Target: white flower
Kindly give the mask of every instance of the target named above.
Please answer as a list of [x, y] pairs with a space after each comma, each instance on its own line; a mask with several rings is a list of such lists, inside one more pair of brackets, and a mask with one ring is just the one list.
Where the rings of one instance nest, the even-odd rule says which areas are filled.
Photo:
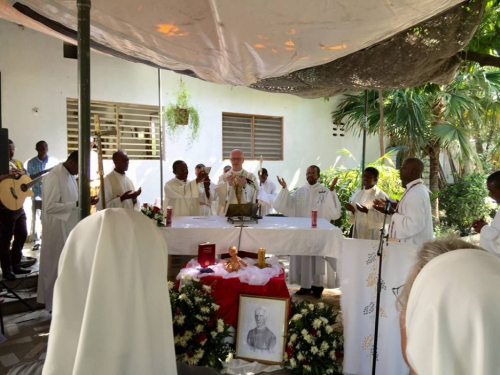
[[225, 361], [226, 363], [230, 363], [232, 361], [233, 357], [233, 353], [231, 352], [230, 352], [227, 357]]
[[336, 359], [335, 352], [335, 350], [332, 350], [330, 353], [330, 358], [334, 360]]
[[203, 299], [199, 297], [195, 297], [194, 300], [197, 304], [201, 303], [203, 300]]
[[290, 359], [290, 364], [292, 368], [295, 368], [297, 364], [295, 359], [293, 358]]
[[218, 332], [214, 330], [214, 331], [211, 332], [211, 336], [214, 338], [217, 336]]
[[172, 290], [174, 286], [174, 283], [172, 281], [168, 281], [167, 284], [169, 290]]
[[217, 330], [220, 334], [221, 333], [224, 331], [224, 323], [223, 321], [219, 319], [218, 321]]
[[315, 329], [319, 329], [321, 327], [322, 323], [323, 322], [319, 319], [315, 319], [313, 322], [313, 326]]
[[193, 279], [194, 282], [198, 282], [201, 280], [199, 278], [195, 277]]
[[302, 329], [301, 334], [304, 336], [308, 335], [308, 331], [306, 329]]
[[174, 344], [178, 344], [180, 342], [180, 338], [177, 334], [174, 338]]
[[327, 325], [325, 328], [326, 332], [329, 334], [331, 334], [333, 331], [333, 327], [331, 325]]
[[321, 347], [320, 347], [322, 351], [325, 351], [329, 349], [329, 345], [325, 340], [321, 345]]
[[207, 339], [206, 339], [200, 342], [201, 347], [202, 346], [204, 346], [207, 341]]
[[314, 345], [311, 349], [311, 353], [313, 354], [317, 354], [319, 351], [319, 349], [315, 346]]
[[295, 333], [291, 335], [289, 339], [289, 346], [293, 346], [292, 345], [295, 341], [297, 338], [297, 333], [296, 335]]
[[183, 275], [181, 278], [184, 280], [189, 280], [192, 278], [190, 276], [186, 274], [187, 275]]
[[185, 316], [183, 315], [177, 315], [179, 316], [175, 316], [174, 321], [179, 325], [183, 325], [185, 321]]
[[324, 303], [320, 302], [315, 305], [320, 309], [323, 309], [324, 307]]
[[198, 324], [196, 327], [196, 333], [200, 333], [202, 332], [204, 327], [202, 326], [204, 325]]
[[200, 308], [200, 310], [202, 313], [206, 313], [206, 314], [210, 313], [210, 309], [208, 307], [204, 306]]
[[304, 360], [304, 355], [303, 357], [302, 352], [299, 352], [297, 356], [297, 359], [300, 361]]
[[307, 335], [303, 335], [305, 336], [303, 337], [306, 342], [310, 344], [313, 340], [312, 335], [311, 337], [308, 333]]
[[316, 334], [318, 337], [321, 337], [322, 335], [320, 330], [318, 330]]
[[311, 311], [314, 310], [314, 304], [309, 304], [308, 307]]
[[187, 298], [186, 294], [185, 293], [181, 293], [183, 294], [180, 294], [178, 298], [181, 300], [186, 300]]
[[333, 374], [333, 369], [327, 369], [326, 372], [328, 374]]
[[212, 306], [211, 306], [214, 311], [218, 311], [220, 306], [214, 303], [212, 303]]
[[292, 318], [292, 319], [290, 320], [295, 321], [302, 319], [303, 316], [300, 314], [295, 314]]
[[304, 367], [303, 367], [306, 372], [311, 372], [312, 370], [310, 366], [308, 365], [304, 365]]
[[203, 319], [205, 318], [199, 315], [196, 315], [195, 318], [201, 321], [205, 320]]
[[325, 325], [328, 324], [328, 319], [325, 318], [325, 317], [321, 317], [319, 318]]
[[206, 285], [204, 285], [202, 286], [203, 290], [204, 290], [208, 293], [211, 293], [212, 290], [210, 286]]
[[303, 315], [307, 315], [309, 311], [306, 309], [302, 309], [301, 312]]
[[200, 349], [199, 348], [196, 352], [195, 357], [199, 360], [203, 357], [204, 353], [204, 350]]

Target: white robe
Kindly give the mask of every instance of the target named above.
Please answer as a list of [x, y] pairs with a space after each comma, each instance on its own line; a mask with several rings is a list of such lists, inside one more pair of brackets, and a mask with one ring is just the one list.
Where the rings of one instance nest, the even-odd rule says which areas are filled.
[[[373, 201], [376, 199], [388, 199], [388, 195], [382, 191], [375, 185], [372, 189], [364, 189], [355, 194], [352, 200], [352, 204], [355, 208], [356, 206], [355, 202], [368, 208], [368, 213], [364, 213], [356, 210], [354, 214], [351, 214], [351, 223], [354, 223], [353, 232], [353, 238], [358, 239], [378, 240], [380, 237], [380, 230], [383, 224], [384, 218], [384, 214], [378, 211], [373, 208]], [[391, 217], [387, 217], [387, 225], [389, 222]]]
[[42, 197], [43, 201], [42, 212], [43, 238], [40, 253], [40, 271], [38, 281], [37, 302], [44, 304], [47, 310], [52, 310], [52, 303], [54, 286], [57, 276], [60, 255], [66, 241], [71, 231], [78, 224], [78, 210], [77, 206], [78, 196], [78, 189], [75, 177], [71, 175], [63, 165], [59, 164], [43, 178], [42, 189]]
[[211, 182], [210, 185], [210, 197], [208, 198], [206, 194], [206, 193], [203, 181], [198, 184], [199, 203], [200, 207], [200, 215], [203, 216], [210, 216], [212, 213], [211, 207], [213, 202], [215, 198], [215, 189], [216, 185], [215, 184]]
[[276, 213], [272, 206], [274, 202], [278, 195], [276, 191], [276, 184], [268, 179], [266, 182], [260, 185], [258, 197], [261, 208], [260, 213], [261, 211], [261, 216], [265, 216], [268, 214]]
[[407, 184], [406, 192], [399, 203], [396, 209], [396, 213], [392, 214], [391, 223], [389, 230], [389, 237], [398, 239], [402, 242], [409, 242], [419, 246], [425, 242], [433, 239], [434, 236], [429, 191], [420, 178]]
[[248, 203], [256, 203], [256, 199], [258, 195], [259, 186], [255, 175], [243, 169], [240, 171], [234, 171], [231, 169], [220, 177], [216, 189], [216, 193], [218, 197], [219, 204], [218, 205], [218, 214], [226, 214], [229, 204], [238, 204], [238, 202], [233, 186], [227, 183], [227, 179], [230, 175], [239, 176], [243, 176], [252, 181], [254, 183], [247, 183], [241, 198], [241, 204]]
[[59, 276], [55, 286], [53, 313], [46, 360], [43, 375], [177, 375], [170, 302], [167, 281], [167, 246], [160, 232], [149, 218], [134, 210], [122, 209], [105, 209], [80, 222], [72, 232], [61, 255]]
[[[122, 175], [114, 170], [104, 177], [104, 187], [106, 203], [106, 208], [123, 208], [139, 210], [140, 205], [138, 199], [135, 206], [131, 198], [121, 202], [120, 197], [127, 191], [135, 192], [135, 188], [133, 182], [124, 174]], [[102, 195], [98, 194], [100, 199], [97, 205], [97, 210], [102, 210]]]
[[200, 216], [199, 194], [198, 185], [195, 179], [189, 182], [184, 182], [174, 177], [165, 184], [164, 193], [165, 191], [165, 210], [169, 205], [173, 210], [173, 216]]
[[[318, 210], [317, 217], [329, 220], [335, 220], [339, 218], [341, 214], [341, 209], [340, 202], [335, 192], [332, 192], [321, 184], [317, 183], [314, 185], [307, 184], [299, 188], [290, 195], [287, 188], [282, 189], [274, 203], [274, 207], [277, 211], [282, 213], [287, 216], [304, 217], [311, 217], [311, 210]], [[335, 273], [328, 269], [329, 265], [325, 261], [324, 257], [302, 256], [290, 256], [289, 283], [296, 284], [300, 284], [304, 288], [311, 288], [311, 286], [318, 286], [335, 287]]]
[[492, 253], [498, 257], [500, 257], [500, 209], [496, 214], [494, 219], [490, 225], [483, 226], [480, 233], [480, 243], [482, 247]]

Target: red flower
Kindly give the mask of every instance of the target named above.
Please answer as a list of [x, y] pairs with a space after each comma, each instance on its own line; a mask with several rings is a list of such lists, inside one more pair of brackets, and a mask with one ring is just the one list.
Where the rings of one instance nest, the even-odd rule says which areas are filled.
[[212, 328], [213, 327], [215, 323], [214, 319], [210, 319], [207, 323], [207, 327], [210, 328]]
[[302, 362], [303, 365], [308, 365], [309, 363], [310, 362], [306, 359], [305, 358]]
[[192, 352], [188, 352], [187, 354], [189, 358], [192, 358], [194, 355], [194, 353]]
[[289, 359], [293, 357], [294, 352], [294, 348], [290, 346], [287, 346], [286, 352], [287, 354]]
[[179, 337], [183, 337], [185, 333], [184, 331], [180, 331], [179, 333]]
[[317, 330], [313, 328], [313, 329], [310, 330], [310, 334], [314, 336], [316, 336], [317, 332]]
[[177, 316], [182, 314], [181, 313], [181, 312], [178, 308], [175, 313]]
[[343, 358], [343, 351], [339, 350], [336, 350], [335, 352], [335, 356], [337, 359], [342, 358]]
[[202, 333], [196, 338], [196, 342], [199, 343], [200, 343], [206, 340], [207, 338], [207, 337], [206, 333]]
[[148, 203], [144, 203], [143, 206], [143, 208], [147, 208], [148, 207]]
[[157, 212], [161, 209], [159, 207], [155, 206], [153, 208], [154, 212]]

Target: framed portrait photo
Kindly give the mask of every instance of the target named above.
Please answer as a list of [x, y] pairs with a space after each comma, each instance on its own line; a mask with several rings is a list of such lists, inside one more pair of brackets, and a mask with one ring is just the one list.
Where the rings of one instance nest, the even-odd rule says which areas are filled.
[[250, 361], [256, 361], [268, 364], [282, 364], [286, 342], [285, 337], [288, 325], [289, 299], [247, 295], [240, 295], [236, 341], [236, 357]]

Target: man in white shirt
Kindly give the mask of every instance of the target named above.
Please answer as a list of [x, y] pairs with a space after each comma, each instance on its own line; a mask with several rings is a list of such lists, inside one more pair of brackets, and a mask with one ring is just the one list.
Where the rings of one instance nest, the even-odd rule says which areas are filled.
[[[202, 182], [198, 183], [199, 196], [200, 214], [203, 216], [211, 216], [211, 206], [215, 196], [215, 187], [217, 186], [208, 179]], [[195, 175], [197, 176], [205, 169], [205, 165], [201, 163], [195, 166]]]
[[175, 177], [167, 182], [164, 187], [165, 195], [165, 208], [169, 206], [173, 208], [173, 216], [199, 216], [200, 214], [199, 196], [198, 183], [208, 180], [209, 181], [208, 175], [203, 171], [200, 172], [195, 180], [189, 181], [187, 179], [189, 173], [187, 165], [184, 161], [178, 160], [174, 162], [172, 167]]
[[[318, 183], [320, 172], [319, 167], [313, 165], [307, 168], [306, 177], [308, 183], [298, 189], [290, 195], [286, 182], [278, 177], [278, 181], [283, 188], [274, 202], [274, 208], [279, 212], [287, 216], [302, 217], [311, 217], [311, 210], [317, 210], [317, 217], [329, 220], [335, 220], [339, 218], [341, 214], [341, 208], [339, 200], [336, 194], [333, 190], [336, 180], [332, 181], [329, 189]], [[320, 298], [324, 288], [323, 286], [327, 273], [326, 269], [327, 265], [324, 257], [314, 256], [290, 256], [289, 282], [293, 284], [300, 284], [302, 288], [295, 294], [302, 295], [312, 293], [316, 298]]]
[[260, 215], [265, 216], [268, 214], [275, 213], [275, 211], [272, 207], [274, 201], [278, 195], [276, 191], [277, 190], [276, 186], [273, 182], [268, 179], [268, 172], [266, 168], [262, 168], [262, 170], [259, 176], [260, 184], [258, 197], [260, 206]]
[[[140, 187], [136, 192], [133, 182], [125, 174], [129, 166], [129, 158], [126, 152], [121, 149], [113, 154], [113, 162], [115, 166], [114, 170], [104, 177], [104, 190], [106, 202], [106, 208], [123, 208], [139, 210], [140, 205], [137, 198], [142, 192]], [[103, 209], [101, 200], [97, 205], [98, 211]]]
[[[78, 173], [78, 151], [73, 151], [65, 162], [58, 165], [43, 178], [42, 191], [42, 222], [44, 230], [40, 256], [40, 270], [38, 282], [37, 302], [43, 304], [48, 311], [52, 311], [52, 302], [54, 285], [57, 278], [59, 259], [65, 243], [71, 231], [78, 224], [78, 189], [75, 177]], [[91, 205], [95, 205], [98, 201], [98, 197], [91, 197]]]
[[352, 203], [348, 203], [346, 207], [351, 213], [351, 223], [353, 223], [353, 238], [360, 239], [365, 239], [376, 240], [380, 238], [380, 230], [383, 224], [384, 218], [384, 214], [374, 209], [373, 205], [374, 199], [388, 199], [388, 195], [377, 187], [377, 183], [379, 175], [379, 171], [375, 168], [371, 167], [367, 167], [364, 171], [362, 177], [363, 189], [356, 194], [352, 199]]
[[[499, 257], [500, 257], [500, 209], [496, 214], [494, 219], [489, 226], [484, 219], [475, 220], [473, 224], [473, 229], [480, 234], [480, 245], [485, 249]], [[493, 199], [496, 203], [500, 203], [500, 171], [496, 171], [488, 177], [486, 182], [489, 193], [489, 197]]]
[[[422, 173], [424, 169], [424, 165], [421, 160], [414, 158], [407, 158], [400, 169], [400, 177], [402, 184], [406, 191], [401, 200], [396, 204], [392, 204], [389, 212], [392, 216], [389, 228], [389, 237], [400, 240], [402, 242], [409, 242], [414, 244], [420, 246], [425, 242], [433, 239], [433, 228], [430, 199], [430, 192], [421, 179]], [[383, 214], [385, 206], [385, 200], [374, 200], [374, 208]]]
[[[242, 166], [245, 160], [243, 152], [239, 148], [231, 151], [229, 160], [231, 161], [232, 168], [221, 176], [216, 187], [216, 192], [219, 201], [218, 210], [218, 214], [225, 214], [230, 203], [231, 204], [235, 204], [256, 203], [259, 189], [256, 176], [248, 171], [244, 170]], [[236, 190], [240, 191], [239, 196], [237, 196]]]

